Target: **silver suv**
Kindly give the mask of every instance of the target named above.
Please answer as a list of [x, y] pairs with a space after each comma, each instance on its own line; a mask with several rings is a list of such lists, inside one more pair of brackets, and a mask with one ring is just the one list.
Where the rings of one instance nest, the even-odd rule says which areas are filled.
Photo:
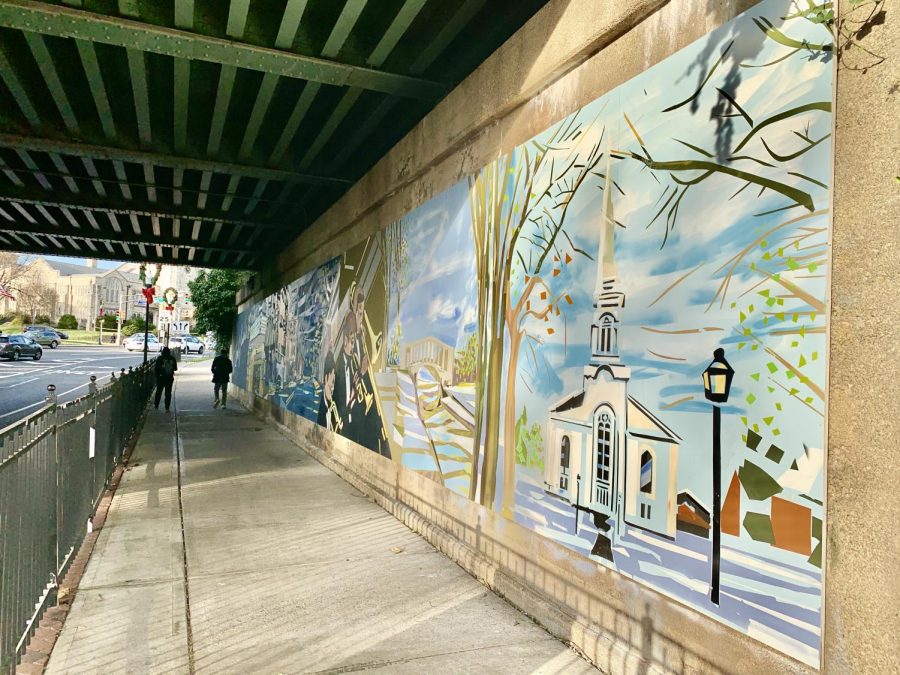
[[203, 354], [205, 350], [205, 343], [195, 336], [188, 335], [184, 336], [169, 337], [168, 344], [169, 348], [179, 347], [183, 353], [191, 354], [189, 353]]

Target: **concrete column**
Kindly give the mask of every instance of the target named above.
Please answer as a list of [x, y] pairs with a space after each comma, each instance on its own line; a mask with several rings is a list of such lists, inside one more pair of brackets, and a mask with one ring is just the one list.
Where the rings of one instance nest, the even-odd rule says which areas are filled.
[[[832, 301], [828, 423], [829, 436], [826, 497], [827, 524], [824, 659], [826, 673], [895, 673], [900, 661], [900, 542], [896, 526], [900, 509], [900, 347], [900, 304], [896, 303], [900, 265], [900, 165], [896, 162], [900, 132], [900, 4], [880, 3], [884, 21], [839, 54], [836, 101]], [[867, 2], [856, 8], [847, 0], [840, 1], [840, 14], [848, 32], [862, 27], [857, 22], [870, 14], [873, 3]], [[863, 49], [885, 58], [881, 64]]]

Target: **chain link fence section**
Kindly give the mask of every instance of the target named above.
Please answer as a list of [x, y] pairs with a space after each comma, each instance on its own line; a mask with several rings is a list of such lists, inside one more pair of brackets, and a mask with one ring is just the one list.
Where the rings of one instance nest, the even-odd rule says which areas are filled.
[[0, 431], [0, 674], [12, 674], [45, 609], [55, 604], [58, 586], [91, 526], [91, 519], [128, 442], [137, 431], [154, 387], [153, 360], [144, 365], [115, 373], [105, 386], [99, 388], [93, 375], [86, 395], [66, 403], [57, 403], [54, 385], [49, 385], [46, 405], [38, 411]]

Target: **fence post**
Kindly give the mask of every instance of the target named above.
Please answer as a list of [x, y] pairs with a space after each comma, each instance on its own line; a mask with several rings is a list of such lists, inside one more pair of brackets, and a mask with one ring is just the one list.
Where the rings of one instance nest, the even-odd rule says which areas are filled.
[[55, 521], [52, 529], [54, 538], [53, 549], [55, 553], [54, 568], [51, 574], [55, 588], [58, 588], [59, 580], [57, 573], [59, 569], [61, 557], [60, 544], [61, 535], [60, 530], [62, 519], [62, 491], [60, 483], [61, 479], [61, 467], [62, 461], [59, 440], [59, 426], [56, 387], [53, 383], [47, 385], [47, 391], [46, 402], [52, 409], [53, 442], [54, 446], [55, 496]]

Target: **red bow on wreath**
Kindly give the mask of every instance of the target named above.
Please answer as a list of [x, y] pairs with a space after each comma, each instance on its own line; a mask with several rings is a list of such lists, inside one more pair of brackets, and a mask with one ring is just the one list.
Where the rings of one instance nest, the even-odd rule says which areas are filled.
[[148, 304], [152, 304], [155, 294], [155, 288], [152, 286], [142, 288], [142, 292]]

